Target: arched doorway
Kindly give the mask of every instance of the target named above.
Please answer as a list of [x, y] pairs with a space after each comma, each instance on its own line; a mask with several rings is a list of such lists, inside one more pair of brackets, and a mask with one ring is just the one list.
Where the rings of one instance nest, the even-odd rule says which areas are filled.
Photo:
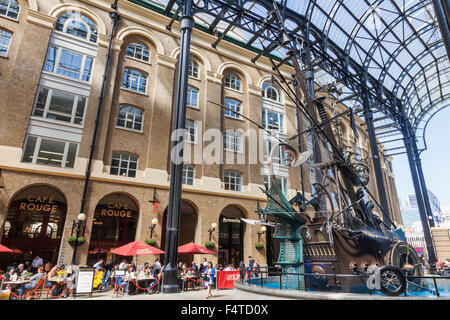
[[88, 264], [92, 263], [99, 258], [106, 258], [106, 262], [112, 262], [114, 255], [110, 253], [111, 249], [119, 247], [135, 240], [137, 226], [139, 215], [139, 209], [136, 201], [126, 194], [120, 193], [114, 193], [108, 195], [101, 199], [97, 205], [95, 210], [92, 230], [89, 251], [93, 252], [88, 255]]
[[[195, 242], [195, 236], [197, 225], [197, 211], [194, 205], [183, 199], [181, 205], [181, 210], [180, 229], [178, 239], [178, 246], [180, 246], [191, 242]], [[165, 247], [167, 226], [167, 216], [168, 208], [165, 209], [163, 216], [162, 227], [161, 242], [160, 246], [161, 250], [165, 251]], [[193, 260], [193, 254], [184, 254], [178, 256], [178, 261], [181, 261], [185, 262], [189, 265]], [[161, 256], [161, 261], [164, 262], [164, 253]]]
[[12, 259], [19, 261], [32, 261], [35, 255], [39, 255], [45, 262], [50, 262], [54, 265], [57, 261], [67, 212], [67, 202], [65, 197], [61, 192], [54, 188], [46, 185], [35, 185], [21, 190], [14, 196], [8, 208], [8, 213], [3, 232], [2, 244], [10, 248], [20, 249], [19, 253], [12, 257], [5, 255], [0, 255], [0, 259], [9, 259], [1, 262], [2, 267], [5, 263], [10, 263]]
[[219, 219], [219, 241], [218, 260], [218, 264], [227, 265], [232, 264], [236, 267], [238, 267], [241, 260], [244, 260], [244, 248], [243, 244], [244, 240], [244, 224], [240, 218], [244, 218], [244, 215], [240, 209], [233, 205], [229, 205], [222, 210]]

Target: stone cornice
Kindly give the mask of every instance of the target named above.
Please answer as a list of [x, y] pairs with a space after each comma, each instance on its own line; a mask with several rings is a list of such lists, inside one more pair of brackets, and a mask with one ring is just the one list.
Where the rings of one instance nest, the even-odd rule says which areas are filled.
[[212, 72], [207, 71], [207, 81], [209, 81], [218, 84], [222, 84], [223, 75]]
[[40, 12], [28, 8], [27, 13], [28, 14], [26, 20], [31, 23], [49, 29], [53, 29], [56, 18]]
[[167, 67], [171, 69], [176, 69], [176, 67], [177, 59], [171, 58], [171, 57], [160, 54], [157, 54], [157, 64], [160, 65]]
[[262, 88], [258, 86], [252, 85], [248, 85], [248, 93], [254, 95], [261, 97]]

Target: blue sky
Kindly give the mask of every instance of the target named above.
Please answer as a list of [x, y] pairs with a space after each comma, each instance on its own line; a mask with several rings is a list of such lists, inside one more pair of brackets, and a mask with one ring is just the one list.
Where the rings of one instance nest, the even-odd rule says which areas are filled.
[[[427, 127], [426, 136], [426, 140], [428, 149], [421, 153], [422, 164], [427, 186], [437, 197], [442, 205], [450, 205], [450, 112], [450, 108], [445, 108], [436, 114], [430, 121]], [[402, 200], [406, 199], [408, 194], [414, 194], [414, 189], [406, 155], [394, 156], [393, 165], [398, 195]]]

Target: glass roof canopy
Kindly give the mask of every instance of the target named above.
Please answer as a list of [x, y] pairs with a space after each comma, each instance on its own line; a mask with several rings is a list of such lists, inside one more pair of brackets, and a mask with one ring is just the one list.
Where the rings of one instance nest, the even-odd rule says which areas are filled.
[[[292, 33], [302, 33], [304, 28], [298, 21], [309, 21], [314, 28], [311, 41], [316, 43], [328, 41], [338, 47], [356, 64], [360, 66], [388, 92], [405, 106], [406, 114], [418, 138], [422, 136], [428, 120], [439, 110], [449, 105], [450, 97], [450, 67], [449, 62], [431, 0], [283, 0], [283, 4], [298, 16], [297, 21], [285, 19], [285, 27]], [[262, 36], [255, 42], [254, 34], [240, 24], [230, 23], [232, 17], [226, 18], [227, 12], [220, 17], [203, 10], [195, 15], [196, 23], [213, 32], [226, 33], [226, 35], [260, 50], [269, 46], [271, 42]], [[398, 124], [391, 115], [373, 106], [377, 136], [380, 142], [385, 144], [387, 149], [397, 150], [401, 135]], [[213, 0], [213, 2], [226, 4], [232, 6], [234, 2], [257, 17], [268, 18], [270, 9], [265, 9], [272, 1], [246, 0], [229, 1], [223, 0]], [[133, 2], [150, 3], [170, 11], [173, 16], [177, 9], [177, 4], [172, 0], [132, 0]], [[316, 82], [323, 84], [336, 81], [334, 77], [321, 68], [316, 71]], [[345, 105], [354, 106], [361, 103], [359, 97], [346, 99]], [[351, 89], [339, 84], [343, 91], [342, 97], [348, 97], [355, 92]], [[330, 48], [321, 44], [328, 54], [337, 60], [341, 58]], [[272, 54], [282, 58], [287, 55], [279, 48], [272, 48]], [[194, 0], [195, 5], [201, 6], [209, 0]], [[419, 148], [425, 149], [425, 142], [419, 139]], [[386, 152], [393, 154], [397, 152]]]

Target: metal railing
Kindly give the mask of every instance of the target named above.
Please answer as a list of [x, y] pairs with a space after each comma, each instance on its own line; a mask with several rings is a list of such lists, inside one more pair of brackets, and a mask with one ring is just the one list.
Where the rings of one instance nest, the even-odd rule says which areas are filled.
[[[338, 290], [332, 291], [332, 287], [336, 288], [340, 287], [342, 283], [341, 279], [350, 280], [359, 278], [361, 280], [361, 284], [365, 284], [367, 280], [371, 275], [369, 274], [329, 274], [307, 273], [300, 273], [282, 272], [280, 268], [272, 267], [261, 267], [261, 270], [245, 270], [245, 276], [243, 280], [242, 276], [243, 274], [241, 271], [241, 277], [240, 281], [249, 285], [258, 285], [262, 287], [266, 284], [271, 283], [278, 283], [276, 282], [268, 282], [267, 279], [273, 280], [275, 277], [279, 277], [279, 289], [282, 289], [283, 281], [283, 276], [298, 276], [311, 277], [313, 282], [318, 282], [322, 281], [326, 278], [332, 279], [332, 283], [327, 285], [326, 290], [322, 290], [322, 292], [343, 292]], [[408, 294], [409, 287], [414, 287], [423, 291], [425, 291], [438, 297], [442, 296], [440, 295], [437, 281], [442, 280], [449, 280], [448, 287], [450, 293], [450, 276], [433, 275], [421, 276], [411, 276], [405, 275], [405, 277], [407, 284], [403, 293], [406, 296], [413, 296], [412, 294]], [[434, 285], [434, 290], [418, 284], [413, 281], [418, 279], [431, 280], [430, 282]], [[365, 287], [369, 295], [371, 295], [379, 291]], [[352, 292], [356, 294], [361, 292]], [[320, 290], [313, 290], [318, 292]]]

